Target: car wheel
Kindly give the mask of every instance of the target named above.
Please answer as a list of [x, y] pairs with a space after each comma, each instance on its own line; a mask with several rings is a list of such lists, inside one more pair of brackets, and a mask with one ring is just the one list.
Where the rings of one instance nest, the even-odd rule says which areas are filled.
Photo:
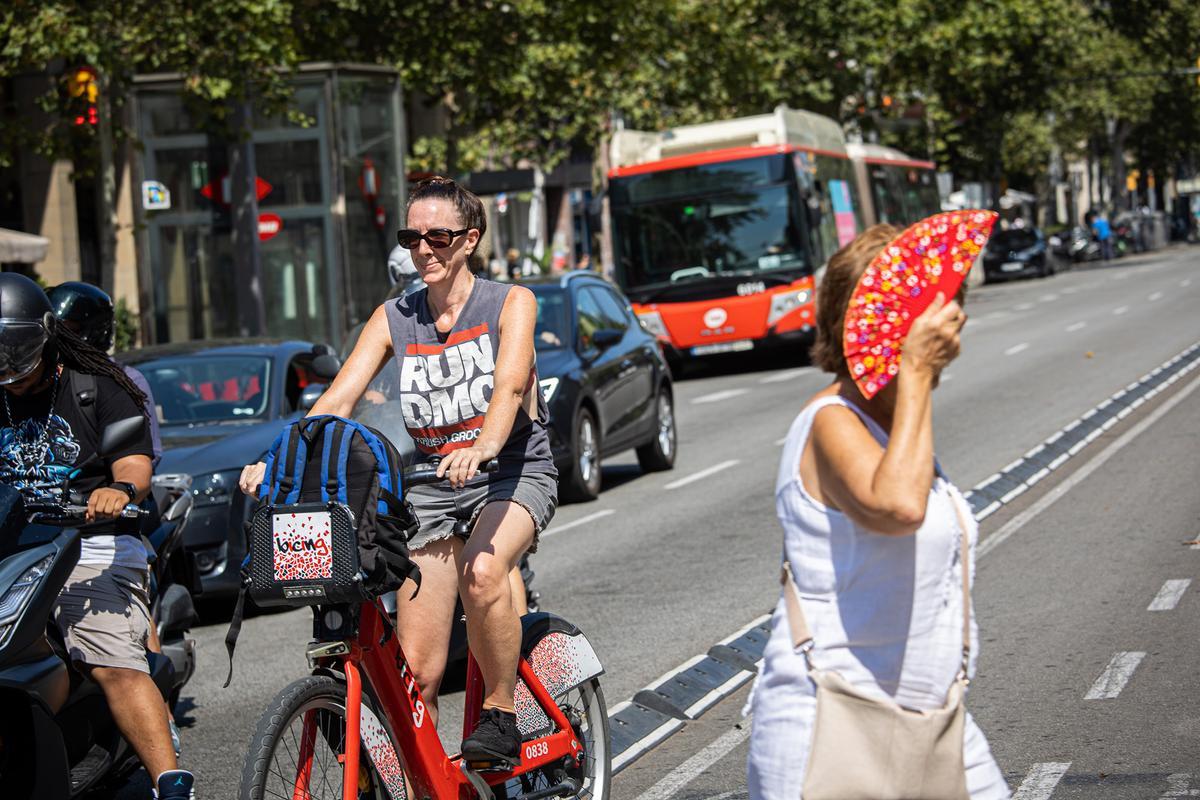
[[664, 386], [659, 392], [656, 403], [656, 422], [654, 438], [649, 442], [637, 448], [636, 453], [639, 464], [645, 472], [662, 471], [672, 469], [675, 461], [677, 438], [672, 397], [669, 390]]
[[591, 411], [582, 407], [577, 414], [574, 427], [574, 439], [572, 449], [572, 464], [570, 472], [562, 486], [563, 499], [582, 501], [593, 500], [599, 495], [601, 485], [600, 450], [600, 440], [597, 424]]

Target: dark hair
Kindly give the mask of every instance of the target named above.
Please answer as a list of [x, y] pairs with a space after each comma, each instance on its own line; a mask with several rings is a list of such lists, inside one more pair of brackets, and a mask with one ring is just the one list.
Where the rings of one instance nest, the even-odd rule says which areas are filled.
[[849, 375], [845, 361], [843, 346], [845, 315], [854, 289], [873, 258], [894, 238], [902, 232], [900, 228], [886, 224], [879, 224], [869, 228], [835, 253], [830, 259], [816, 294], [816, 339], [811, 350], [812, 363], [823, 370], [841, 376]]
[[108, 355], [89, 344], [65, 325], [57, 324], [55, 328], [52, 348], [56, 347], [58, 361], [68, 368], [79, 373], [108, 377], [115, 382], [134, 399], [140, 409], [146, 414], [147, 396], [129, 377], [121, 367], [110, 359]]
[[479, 230], [480, 241], [468, 260], [470, 269], [477, 273], [484, 266], [482, 257], [479, 253], [487, 227], [487, 220], [483, 204], [479, 197], [452, 179], [438, 176], [433, 176], [417, 183], [410, 191], [406, 206], [406, 214], [416, 202], [426, 200], [441, 200], [449, 202], [455, 209], [462, 227]]

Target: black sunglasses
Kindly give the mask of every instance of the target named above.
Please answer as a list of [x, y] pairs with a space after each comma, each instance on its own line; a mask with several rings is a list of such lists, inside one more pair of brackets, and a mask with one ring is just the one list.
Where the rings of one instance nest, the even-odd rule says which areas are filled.
[[404, 229], [397, 231], [396, 237], [399, 245], [410, 250], [416, 250], [422, 240], [428, 242], [431, 247], [437, 249], [444, 249], [449, 247], [455, 238], [468, 232], [470, 228], [453, 231], [447, 228], [433, 228], [423, 234], [414, 229]]

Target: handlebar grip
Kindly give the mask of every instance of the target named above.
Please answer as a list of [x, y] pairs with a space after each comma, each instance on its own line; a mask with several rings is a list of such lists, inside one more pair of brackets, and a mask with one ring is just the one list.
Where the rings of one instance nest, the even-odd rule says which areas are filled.
[[[408, 467], [403, 470], [403, 481], [405, 486], [427, 485], [436, 483], [444, 479], [437, 476], [440, 460]], [[493, 473], [499, 470], [499, 462], [496, 458], [479, 465], [479, 473]]]

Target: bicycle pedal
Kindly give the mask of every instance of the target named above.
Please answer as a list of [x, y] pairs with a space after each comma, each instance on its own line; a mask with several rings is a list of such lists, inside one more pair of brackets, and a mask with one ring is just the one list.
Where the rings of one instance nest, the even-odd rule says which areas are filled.
[[472, 771], [481, 773], [485, 772], [508, 771], [512, 770], [519, 766], [520, 762], [501, 757], [495, 757], [486, 759], [472, 760], [468, 761], [464, 759], [465, 766]]

